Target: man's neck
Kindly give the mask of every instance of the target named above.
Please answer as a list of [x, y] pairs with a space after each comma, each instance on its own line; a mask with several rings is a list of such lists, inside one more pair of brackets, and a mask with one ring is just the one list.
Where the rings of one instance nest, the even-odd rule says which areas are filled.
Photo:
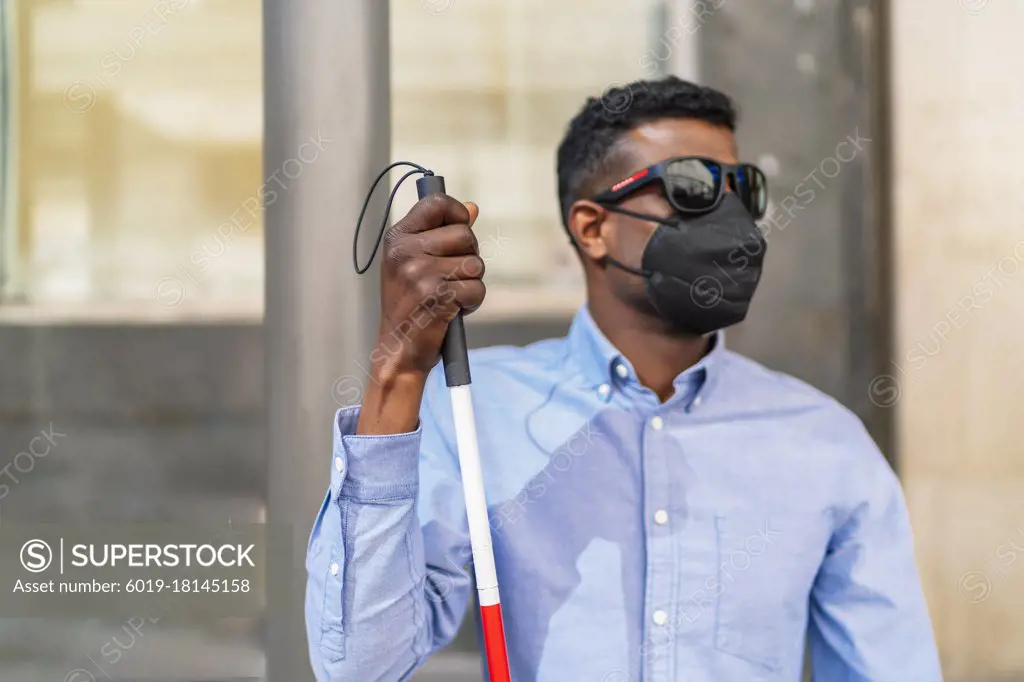
[[637, 373], [640, 383], [655, 392], [663, 403], [674, 394], [673, 382], [678, 375], [698, 362], [708, 351], [712, 339], [705, 337], [682, 335], [672, 329], [668, 323], [658, 317], [639, 311], [616, 299], [592, 300], [588, 303], [589, 311], [598, 328], [630, 362]]

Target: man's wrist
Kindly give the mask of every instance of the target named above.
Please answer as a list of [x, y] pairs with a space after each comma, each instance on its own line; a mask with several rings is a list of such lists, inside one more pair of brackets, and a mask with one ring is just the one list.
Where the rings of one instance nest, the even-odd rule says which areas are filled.
[[377, 388], [392, 390], [414, 387], [418, 384], [424, 384], [428, 373], [419, 370], [403, 368], [391, 362], [382, 362], [371, 365], [369, 374], [372, 382]]
[[385, 367], [375, 367], [371, 374], [371, 379], [363, 400], [356, 432], [359, 435], [389, 435], [412, 432], [417, 428], [420, 404], [423, 396], [427, 375], [419, 371], [406, 371]]

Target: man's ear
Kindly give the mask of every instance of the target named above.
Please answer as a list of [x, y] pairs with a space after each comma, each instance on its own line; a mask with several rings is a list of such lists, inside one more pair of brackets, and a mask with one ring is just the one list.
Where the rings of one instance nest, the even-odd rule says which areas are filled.
[[600, 205], [588, 200], [581, 200], [574, 203], [569, 210], [567, 221], [568, 228], [581, 252], [593, 260], [600, 260], [608, 256], [608, 248], [603, 235], [603, 227], [608, 217], [608, 212]]

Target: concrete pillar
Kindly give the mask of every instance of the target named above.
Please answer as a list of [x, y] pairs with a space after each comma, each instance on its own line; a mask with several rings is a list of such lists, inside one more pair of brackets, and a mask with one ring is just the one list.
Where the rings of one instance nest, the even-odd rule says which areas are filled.
[[389, 146], [388, 3], [375, 0], [323, 3], [264, 0], [265, 103], [264, 188], [266, 251], [266, 341], [269, 443], [268, 525], [288, 528], [291, 534], [290, 552], [283, 552], [279, 564], [269, 567], [267, 647], [269, 680], [296, 682], [310, 679], [303, 617], [304, 553], [310, 527], [327, 486], [331, 454], [331, 416], [338, 406], [332, 388], [340, 377], [351, 374], [354, 360], [368, 355], [377, 316], [372, 311], [376, 278], [371, 274], [360, 280], [352, 273], [351, 255], [353, 226], [369, 182], [387, 161]]
[[1024, 493], [1024, 443], [1020, 435], [1024, 373], [1024, 232], [1021, 216], [1024, 166], [1017, 162], [1024, 143], [1020, 120], [1024, 105], [1020, 75], [1024, 69], [1024, 49], [1019, 28], [1024, 22], [1024, 3], [1001, 0], [963, 0], [937, 3], [926, 0], [899, 0], [892, 3], [895, 271], [897, 338], [889, 390], [898, 419], [900, 464], [916, 534], [918, 555], [948, 681], [1019, 679], [1024, 673]]

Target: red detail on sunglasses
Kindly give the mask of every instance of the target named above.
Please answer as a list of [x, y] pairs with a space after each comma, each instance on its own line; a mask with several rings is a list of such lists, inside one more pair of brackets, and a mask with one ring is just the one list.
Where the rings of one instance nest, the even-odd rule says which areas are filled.
[[649, 169], [644, 169], [619, 182], [612, 186], [611, 191], [615, 192], [649, 174]]

